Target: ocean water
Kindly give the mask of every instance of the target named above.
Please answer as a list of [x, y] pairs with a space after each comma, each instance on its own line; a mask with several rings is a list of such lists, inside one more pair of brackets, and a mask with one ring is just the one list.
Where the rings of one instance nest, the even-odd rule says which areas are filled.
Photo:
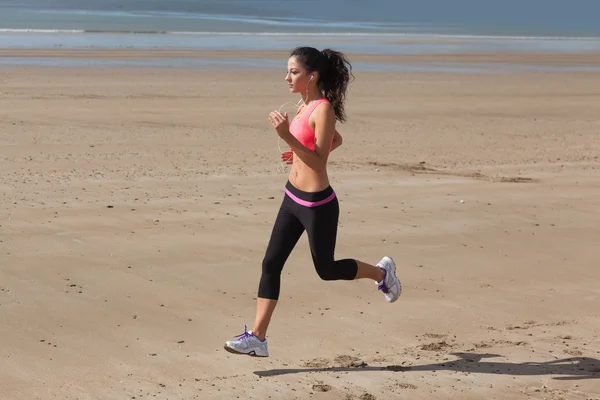
[[77, 30], [100, 31], [153, 31], [217, 32], [346, 33], [412, 33], [473, 35], [528, 36], [587, 36], [600, 37], [600, 2], [596, 0], [509, 0], [497, 1], [475, 0], [239, 0], [0, 0], [0, 29]]
[[[513, 51], [600, 52], [600, 0], [505, 0], [501, 1], [465, 0], [255, 0], [0, 0], [0, 48], [113, 48], [142, 49], [170, 48], [212, 50], [288, 50], [299, 45], [311, 45], [317, 47], [332, 47], [342, 51], [378, 54], [430, 54], [437, 53]], [[0, 54], [0, 64], [19, 63], [17, 57], [10, 60]]]

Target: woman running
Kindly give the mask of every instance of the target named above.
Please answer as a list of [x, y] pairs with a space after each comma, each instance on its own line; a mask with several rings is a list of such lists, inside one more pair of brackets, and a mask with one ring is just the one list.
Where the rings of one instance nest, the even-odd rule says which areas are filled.
[[275, 222], [262, 264], [262, 274], [258, 289], [256, 316], [253, 329], [236, 336], [236, 340], [226, 342], [225, 349], [231, 353], [268, 357], [266, 332], [279, 297], [281, 273], [285, 263], [303, 232], [307, 232], [314, 267], [322, 280], [351, 280], [367, 278], [374, 280], [389, 302], [395, 302], [401, 294], [401, 285], [396, 275], [396, 265], [390, 257], [385, 257], [375, 266], [353, 259], [334, 260], [339, 212], [339, 203], [327, 175], [327, 162], [329, 153], [342, 144], [342, 137], [336, 130], [336, 121], [344, 122], [346, 118], [344, 107], [346, 93], [351, 74], [351, 66], [343, 54], [329, 49], [321, 51], [311, 47], [300, 47], [293, 50], [289, 59], [286, 78], [291, 93], [301, 93], [303, 103], [290, 124], [287, 113], [271, 112], [268, 119], [277, 133], [290, 147], [290, 151], [281, 153], [282, 160], [292, 165], [281, 206]]

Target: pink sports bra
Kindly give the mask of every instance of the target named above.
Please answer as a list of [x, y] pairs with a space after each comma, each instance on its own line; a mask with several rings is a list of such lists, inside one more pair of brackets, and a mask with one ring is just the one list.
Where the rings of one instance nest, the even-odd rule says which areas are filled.
[[[329, 101], [325, 98], [321, 98], [315, 101], [304, 110], [302, 111], [300, 115], [296, 114], [290, 125], [290, 131], [294, 137], [295, 137], [306, 147], [314, 151], [315, 139], [315, 133], [310, 125], [309, 118], [313, 111], [321, 104]], [[331, 142], [330, 148], [331, 150], [332, 143]]]

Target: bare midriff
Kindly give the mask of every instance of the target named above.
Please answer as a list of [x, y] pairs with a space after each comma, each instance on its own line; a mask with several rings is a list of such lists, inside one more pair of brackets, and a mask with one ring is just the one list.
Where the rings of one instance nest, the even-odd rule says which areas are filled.
[[[290, 183], [296, 188], [305, 192], [318, 192], [327, 188], [330, 184], [325, 163], [321, 170], [315, 170], [305, 163], [301, 158], [294, 154], [291, 170], [289, 176]], [[328, 100], [321, 98], [303, 110], [301, 109], [292, 122], [290, 129], [293, 135], [306, 147], [314, 152], [315, 133], [310, 120], [312, 113], [317, 106]]]

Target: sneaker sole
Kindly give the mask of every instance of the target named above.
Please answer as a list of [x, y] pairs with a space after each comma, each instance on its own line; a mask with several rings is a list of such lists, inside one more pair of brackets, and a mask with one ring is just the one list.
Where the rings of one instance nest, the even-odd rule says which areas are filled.
[[268, 355], [257, 355], [255, 351], [254, 350], [248, 353], [245, 353], [237, 351], [231, 348], [226, 345], [224, 345], [224, 349], [230, 353], [238, 355], [245, 355], [255, 357], [268, 357]]

